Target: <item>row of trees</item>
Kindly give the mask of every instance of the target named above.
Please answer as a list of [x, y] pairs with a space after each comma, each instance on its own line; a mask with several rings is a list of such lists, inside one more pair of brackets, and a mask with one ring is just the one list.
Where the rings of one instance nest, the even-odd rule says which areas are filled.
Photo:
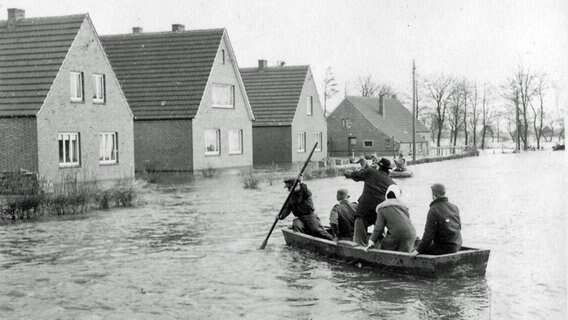
[[[564, 133], [564, 125], [560, 116], [555, 114], [547, 104], [547, 97], [551, 88], [551, 84], [546, 74], [520, 66], [500, 87], [488, 84], [478, 84], [472, 81], [444, 74], [439, 74], [418, 79], [415, 97], [417, 109], [416, 117], [429, 127], [432, 135], [432, 139], [439, 148], [443, 137], [449, 137], [450, 143], [456, 146], [460, 139], [465, 145], [483, 148], [487, 147], [489, 140], [503, 140], [500, 134], [504, 128], [509, 136], [516, 144], [517, 149], [527, 149], [532, 148], [530, 138], [532, 134], [536, 143], [536, 148], [540, 149], [542, 140], [551, 142], [555, 131], [562, 137]], [[400, 95], [391, 85], [375, 81], [371, 75], [358, 78], [355, 82], [357, 95], [366, 96], [395, 95], [408, 106], [412, 107], [412, 95]], [[338, 92], [336, 81], [329, 67], [324, 82], [324, 109], [327, 110], [327, 100]]]

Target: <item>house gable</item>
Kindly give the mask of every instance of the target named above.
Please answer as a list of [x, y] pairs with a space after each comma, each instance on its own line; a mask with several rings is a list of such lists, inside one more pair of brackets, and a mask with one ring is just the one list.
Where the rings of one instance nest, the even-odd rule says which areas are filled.
[[[134, 172], [133, 127], [133, 117], [116, 78], [109, 63], [90, 19], [86, 16], [63, 62], [37, 117], [38, 153], [40, 175], [54, 183], [59, 183], [71, 175], [79, 180], [100, 181], [133, 178]], [[79, 135], [79, 164], [62, 168], [59, 162], [58, 143], [58, 134], [71, 133]], [[118, 162], [104, 165], [100, 159], [101, 134], [112, 134], [116, 137], [118, 149]], [[82, 82], [82, 100], [72, 102], [70, 86], [72, 73], [80, 74]], [[104, 84], [104, 99], [100, 101], [95, 100], [96, 80], [101, 76]]]

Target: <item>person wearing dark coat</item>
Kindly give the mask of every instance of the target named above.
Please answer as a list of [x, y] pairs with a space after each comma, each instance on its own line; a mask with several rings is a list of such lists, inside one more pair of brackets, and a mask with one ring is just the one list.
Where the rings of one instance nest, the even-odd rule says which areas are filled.
[[419, 254], [430, 254], [437, 255], [441, 254], [454, 253], [460, 250], [462, 244], [461, 229], [461, 224], [459, 210], [457, 206], [449, 202], [445, 195], [446, 191], [444, 185], [440, 184], [435, 184], [431, 187], [433, 200], [430, 205], [424, 232], [422, 239], [419, 245], [410, 255], [414, 257]]
[[[367, 251], [380, 241], [379, 249], [410, 253], [414, 248], [416, 237], [416, 231], [410, 220], [409, 207], [400, 200], [401, 192], [397, 185], [393, 184], [387, 189], [386, 196], [387, 199], [376, 207], [377, 217], [374, 230], [365, 249]], [[385, 226], [388, 230], [384, 236]]]
[[358, 204], [349, 201], [349, 195], [347, 189], [339, 189], [337, 192], [336, 198], [338, 202], [331, 210], [329, 219], [331, 228], [332, 229], [335, 241], [340, 240], [347, 240], [351, 241], [353, 237], [354, 223], [355, 217], [354, 215]]
[[382, 158], [378, 163], [378, 169], [367, 166], [358, 171], [348, 172], [343, 175], [347, 178], [351, 178], [355, 181], [364, 181], [364, 186], [363, 191], [359, 199], [355, 217], [353, 242], [359, 245], [367, 246], [367, 228], [375, 223], [376, 217], [375, 207], [385, 200], [385, 194], [388, 187], [395, 183], [389, 175], [390, 163], [388, 159]]
[[[284, 219], [292, 212], [296, 218], [293, 221], [292, 225], [294, 231], [308, 234], [313, 236], [331, 240], [333, 240], [333, 236], [328, 233], [321, 224], [319, 217], [314, 212], [314, 207], [312, 199], [312, 194], [306, 184], [300, 182], [296, 186], [282, 212], [279, 216], [280, 221]], [[294, 178], [289, 178], [284, 180], [285, 186], [290, 191], [296, 179]]]

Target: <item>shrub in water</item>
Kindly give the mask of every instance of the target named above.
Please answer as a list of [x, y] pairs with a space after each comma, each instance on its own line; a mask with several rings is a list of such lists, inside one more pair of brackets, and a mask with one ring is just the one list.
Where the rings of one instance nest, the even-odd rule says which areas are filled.
[[244, 188], [249, 189], [257, 189], [261, 179], [257, 176], [252, 174], [252, 172], [249, 172], [249, 174], [247, 174], [242, 177], [242, 181]]

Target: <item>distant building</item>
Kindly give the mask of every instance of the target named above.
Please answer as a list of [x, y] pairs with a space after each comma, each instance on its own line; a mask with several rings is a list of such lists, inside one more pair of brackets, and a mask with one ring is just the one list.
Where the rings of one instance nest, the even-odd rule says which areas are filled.
[[247, 98], [230, 41], [226, 29], [199, 30], [185, 31], [184, 25], [174, 24], [171, 32], [142, 33], [142, 28], [136, 27], [131, 34], [101, 36], [102, 43], [120, 82], [135, 117], [134, 128], [136, 170], [177, 171], [190, 171], [208, 168], [222, 168], [252, 165], [252, 121], [254, 117]]
[[20, 9], [8, 9], [8, 21], [0, 21], [0, 173], [24, 170], [38, 173], [42, 180], [50, 184], [56, 184], [68, 181], [100, 181], [134, 179], [133, 116], [108, 60], [88, 14], [39, 18], [25, 18], [25, 11]]
[[[327, 121], [329, 140], [329, 151], [331, 156], [350, 156], [362, 154], [368, 155], [375, 153], [380, 156], [390, 156], [399, 151], [406, 155], [410, 155], [412, 148], [412, 114], [396, 98], [378, 97], [365, 97], [347, 96], [329, 116]], [[428, 155], [428, 143], [429, 131], [421, 122], [416, 120], [416, 142], [417, 154]]]
[[254, 164], [291, 163], [306, 160], [316, 141], [318, 145], [312, 157], [313, 161], [324, 160], [327, 156], [327, 129], [325, 119], [311, 70], [309, 66], [286, 66], [268, 67], [266, 60], [259, 60], [258, 68], [240, 68], [241, 73], [256, 119], [253, 123]]

